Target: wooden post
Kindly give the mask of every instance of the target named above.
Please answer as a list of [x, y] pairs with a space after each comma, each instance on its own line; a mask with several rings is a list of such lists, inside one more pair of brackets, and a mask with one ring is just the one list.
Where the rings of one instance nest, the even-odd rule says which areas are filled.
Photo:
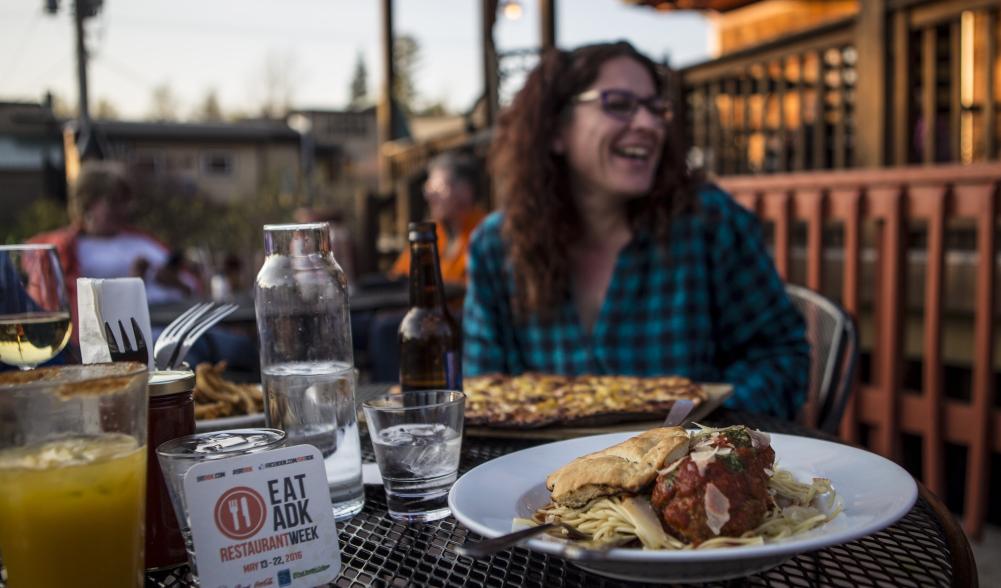
[[930, 490], [940, 497], [944, 497], [944, 470], [943, 417], [942, 320], [945, 245], [944, 241], [948, 193], [945, 186], [911, 188], [910, 197], [927, 208], [928, 214], [926, 273], [925, 278], [923, 356], [923, 393], [926, 427], [923, 437], [923, 480]]
[[950, 161], [969, 163], [969, 161], [963, 161], [962, 152], [962, 133], [961, 56], [962, 52], [961, 41], [961, 21], [957, 19], [950, 24], [949, 31], [949, 42], [950, 60], [948, 77], [950, 90], [949, 95], [949, 137]]
[[855, 162], [858, 167], [877, 167], [885, 165], [886, 75], [886, 22], [887, 0], [866, 0], [860, 4], [855, 37], [855, 47], [859, 57], [856, 61], [858, 75], [856, 87], [857, 91], [856, 113], [857, 143]]
[[923, 30], [922, 39], [922, 108], [923, 142], [922, 157], [925, 164], [933, 164], [936, 158], [937, 122], [937, 63], [937, 32], [935, 26], [929, 26]]
[[874, 202], [880, 204], [883, 209], [876, 212], [884, 219], [880, 229], [878, 301], [876, 308], [878, 336], [876, 351], [874, 355], [879, 392], [879, 417], [881, 424], [871, 445], [877, 452], [895, 461], [900, 460], [899, 415], [899, 406], [901, 391], [904, 307], [906, 309], [905, 282], [905, 216], [906, 204], [903, 186], [876, 188], [869, 191]]
[[804, 54], [798, 54], [795, 58], [798, 64], [797, 92], [799, 105], [798, 112], [798, 125], [795, 140], [795, 154], [793, 167], [795, 171], [804, 171], [806, 168], [806, 151], [807, 145], [806, 122], [805, 66], [806, 62]]
[[706, 153], [710, 156], [707, 162], [707, 171], [714, 175], [718, 175], [722, 173], [722, 143], [719, 139], [720, 135], [720, 113], [718, 107], [718, 99], [720, 92], [720, 81], [718, 80], [713, 82], [708, 86], [707, 111], [707, 146]]
[[815, 107], [813, 145], [813, 157], [812, 166], [814, 170], [821, 170], [827, 168], [827, 105], [826, 58], [823, 50], [817, 50], [816, 54], [817, 58], [817, 78], [815, 86]]
[[787, 171], [788, 167], [787, 158], [787, 129], [785, 113], [785, 107], [787, 83], [787, 61], [784, 57], [778, 61], [778, 77], [776, 81], [776, 88], [775, 99], [777, 102], [778, 120], [777, 131], [778, 136], [776, 142], [779, 151], [777, 159], [777, 164], [776, 171], [781, 173]]
[[549, 49], [556, 47], [556, 0], [542, 0], [539, 2], [540, 16], [540, 47], [543, 52]]
[[899, 166], [907, 165], [910, 159], [910, 147], [912, 139], [912, 131], [910, 113], [912, 101], [910, 86], [911, 67], [910, 56], [910, 30], [907, 10], [898, 10], [893, 17], [892, 41], [894, 49], [893, 78], [893, 126], [890, 149], [894, 155], [894, 163]]
[[994, 340], [993, 335], [995, 288], [995, 271], [994, 254], [997, 242], [997, 220], [998, 210], [996, 189], [994, 183], [956, 187], [957, 198], [973, 197], [982, 203], [977, 225], [977, 276], [975, 322], [975, 343], [972, 398], [970, 404], [974, 416], [968, 424], [972, 432], [972, 442], [969, 447], [965, 494], [964, 530], [972, 539], [980, 539], [987, 512], [988, 486], [990, 475], [991, 452], [990, 448], [992, 401], [994, 397], [994, 373], [992, 365]]
[[379, 191], [385, 193], [392, 189], [391, 171], [389, 167], [389, 162], [382, 153], [383, 145], [394, 139], [393, 130], [395, 126], [395, 113], [392, 107], [393, 99], [392, 95], [395, 78], [393, 52], [394, 33], [393, 28], [393, 0], [381, 0], [381, 15], [382, 71], [383, 75], [377, 110], [378, 163], [379, 169]]
[[[860, 187], [846, 190], [831, 191], [831, 202], [845, 201], [847, 210], [844, 223], [844, 254], [842, 304], [848, 313], [855, 318], [856, 324], [860, 324], [861, 310], [860, 284], [861, 280], [862, 202], [862, 192]], [[851, 443], [857, 443], [859, 435], [858, 418], [860, 401], [859, 370], [856, 370], [852, 393], [849, 397], [842, 420], [840, 431], [841, 438]]]
[[982, 27], [978, 33], [978, 37], [984, 39], [985, 52], [987, 64], [984, 70], [984, 85], [985, 89], [984, 96], [984, 159], [991, 160], [995, 157], [997, 139], [996, 118], [995, 73], [994, 63], [997, 58], [997, 41], [998, 13], [997, 9], [990, 9], [984, 16], [982, 20]]
[[488, 129], [493, 126], [498, 111], [499, 91], [498, 62], [493, 33], [497, 10], [497, 0], [481, 0], [481, 28], [484, 90], [484, 103], [485, 125]]

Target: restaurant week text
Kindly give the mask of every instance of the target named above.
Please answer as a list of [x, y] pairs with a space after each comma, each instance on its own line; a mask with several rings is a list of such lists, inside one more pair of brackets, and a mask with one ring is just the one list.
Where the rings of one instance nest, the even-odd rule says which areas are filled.
[[308, 502], [304, 483], [305, 473], [267, 481], [268, 497], [272, 509], [273, 535], [234, 544], [220, 548], [220, 557], [222, 561], [228, 561], [318, 539], [317, 528], [308, 512]]

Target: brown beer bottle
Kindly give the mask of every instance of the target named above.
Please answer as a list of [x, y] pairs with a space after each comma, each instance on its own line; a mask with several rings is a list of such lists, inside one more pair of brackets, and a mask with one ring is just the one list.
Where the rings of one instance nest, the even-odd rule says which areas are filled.
[[398, 334], [400, 346], [400, 382], [402, 390], [423, 390], [434, 389], [461, 390], [461, 340], [458, 325], [446, 306], [437, 248], [436, 225], [432, 221], [409, 224], [410, 266], [410, 308], [401, 323]]

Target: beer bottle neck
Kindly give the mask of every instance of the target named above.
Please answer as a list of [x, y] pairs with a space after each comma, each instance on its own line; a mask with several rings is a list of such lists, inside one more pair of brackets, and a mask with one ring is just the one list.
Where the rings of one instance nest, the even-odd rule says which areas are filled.
[[444, 302], [443, 287], [436, 241], [420, 241], [410, 242], [411, 253], [410, 276], [410, 303], [412, 307], [435, 308], [443, 306]]

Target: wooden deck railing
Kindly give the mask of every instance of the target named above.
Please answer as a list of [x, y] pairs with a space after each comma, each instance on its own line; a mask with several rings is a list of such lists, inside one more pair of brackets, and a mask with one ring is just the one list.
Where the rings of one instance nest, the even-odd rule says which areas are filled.
[[[902, 434], [918, 435], [922, 440], [922, 471], [924, 484], [943, 497], [946, 443], [967, 447], [964, 523], [967, 532], [978, 537], [985, 519], [992, 450], [1001, 454], [1001, 411], [995, 397], [994, 326], [998, 322], [995, 304], [998, 245], [998, 188], [1001, 181], [1001, 163], [932, 167], [727, 177], [719, 181], [742, 205], [755, 212], [773, 227], [774, 256], [779, 272], [787, 279], [791, 274], [793, 225], [806, 223], [806, 262], [805, 285], [819, 291], [826, 280], [832, 228], [841, 227], [840, 249], [843, 256], [840, 303], [857, 318], [861, 313], [862, 292], [872, 290], [874, 337], [871, 342], [872, 374], [870, 382], [859, 382], [842, 421], [841, 434], [847, 441], [860, 442], [861, 425], [872, 428], [867, 443], [872, 450], [900, 462]], [[943, 288], [945, 272], [947, 231], [958, 223], [975, 228], [976, 287], [968, 294], [973, 300], [972, 384], [968, 402], [957, 398], [943, 377]], [[907, 237], [917, 229], [926, 231], [926, 265], [923, 297], [922, 390], [910, 391], [903, 385], [905, 317], [908, 299], [916, 295], [906, 287]], [[870, 279], [863, 279], [863, 240], [873, 238], [876, 270]]]
[[997, 159], [1001, 132], [998, 126], [998, 80], [1001, 8], [996, 0], [865, 0], [856, 15], [680, 70], [683, 108], [688, 136], [702, 158], [695, 158], [708, 173], [718, 175], [837, 169], [927, 163], [991, 161]]

